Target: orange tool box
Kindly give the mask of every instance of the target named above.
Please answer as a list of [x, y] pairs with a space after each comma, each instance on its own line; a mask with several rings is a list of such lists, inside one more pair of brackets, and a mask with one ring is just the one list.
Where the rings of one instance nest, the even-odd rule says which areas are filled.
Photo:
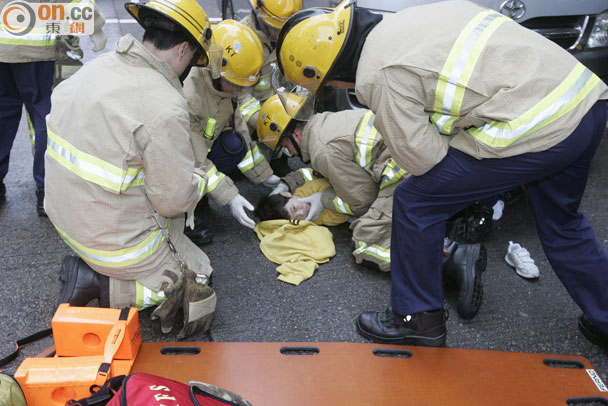
[[84, 398], [90, 396], [89, 388], [94, 384], [103, 385], [109, 377], [129, 374], [141, 345], [138, 314], [136, 308], [114, 309], [87, 307], [72, 307], [68, 304], [60, 304], [52, 320], [52, 327], [56, 353], [55, 357], [26, 358], [15, 372], [15, 378], [22, 387], [28, 406], [63, 406], [67, 400]]
[[[14, 376], [19, 383], [25, 395], [28, 406], [64, 406], [69, 399], [80, 399], [90, 396], [89, 388], [95, 382], [100, 366], [104, 361], [104, 356], [72, 357], [27, 358], [21, 363]], [[130, 360], [114, 360], [111, 365], [108, 376], [112, 377], [129, 373], [134, 362], [134, 358]]]
[[[88, 356], [104, 355], [104, 347], [108, 335], [118, 320], [121, 314], [121, 309], [114, 309], [90, 307], [73, 307], [66, 303], [59, 306], [52, 320], [52, 326], [56, 355], [61, 357]], [[113, 359], [130, 360], [135, 358], [141, 345], [141, 335], [139, 325], [138, 311], [134, 308], [130, 308], [126, 322], [126, 327], [123, 340]]]

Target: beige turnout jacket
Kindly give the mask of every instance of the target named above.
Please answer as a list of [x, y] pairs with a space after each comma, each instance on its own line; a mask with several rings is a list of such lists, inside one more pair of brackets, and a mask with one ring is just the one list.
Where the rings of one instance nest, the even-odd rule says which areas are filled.
[[[258, 114], [262, 104], [272, 93], [272, 88], [269, 75], [273, 72], [276, 66], [276, 50], [267, 34], [256, 27], [256, 15], [252, 9], [249, 14], [239, 21], [252, 29], [258, 36], [263, 45], [264, 57], [264, 64], [261, 70], [261, 74], [260, 81], [254, 87], [258, 96], [259, 100], [251, 95], [247, 95], [241, 99], [240, 104], [241, 113], [253, 133], [257, 128], [257, 124]], [[258, 94], [265, 94], [265, 98], [261, 98]]]
[[139, 281], [150, 289], [159, 290], [163, 283], [177, 280], [180, 268], [176, 259], [171, 255], [165, 232], [170, 234], [180, 256], [195, 273], [209, 274], [211, 270], [207, 256], [183, 235], [183, 215], [195, 207], [207, 189], [207, 174], [196, 167], [190, 136], [187, 106], [179, 80], [168, 64], [158, 59], [130, 34], [117, 41], [116, 52], [103, 55], [88, 63], [69, 79], [61, 83], [53, 92], [51, 112], [47, 119], [48, 131], [48, 146], [46, 154], [45, 207], [49, 217], [65, 241], [98, 272], [119, 279]]
[[[353, 254], [358, 264], [364, 260], [376, 263], [381, 271], [390, 271], [390, 246], [392, 211], [392, 199], [395, 188], [408, 174], [395, 164], [381, 135], [374, 127], [374, 115], [368, 110], [349, 110], [334, 113], [328, 112], [315, 115], [307, 124], [303, 132], [301, 149], [303, 161], [311, 161], [312, 168], [327, 178], [331, 186], [322, 192], [322, 202], [324, 207], [336, 212], [358, 217], [350, 226], [355, 247]], [[315, 175], [303, 168], [282, 178], [292, 190]]]
[[397, 164], [414, 175], [422, 175], [445, 157], [449, 145], [478, 159], [507, 157], [524, 153], [543, 151], [557, 144], [571, 134], [585, 114], [597, 100], [608, 98], [608, 88], [595, 75], [559, 46], [502, 15], [469, 2], [456, 0], [409, 8], [393, 15], [387, 15], [369, 34], [363, 47], [357, 71], [356, 97], [376, 114], [375, 126], [382, 134]]
[[[357, 216], [365, 214], [376, 199], [380, 188], [393, 183], [404, 175], [404, 171], [398, 171], [380, 134], [374, 127], [374, 116], [369, 110], [348, 110], [337, 112], [316, 113], [303, 129], [301, 150], [303, 161], [310, 161], [313, 169], [327, 178], [331, 186], [322, 192], [322, 203], [325, 208], [341, 213]], [[298, 172], [283, 179], [293, 191], [304, 179]]]
[[[10, 34], [5, 31], [0, 18], [0, 62], [9, 63], [18, 63], [55, 60], [57, 36], [54, 34], [49, 34], [45, 32], [32, 32], [22, 36], [17, 37]], [[96, 33], [100, 31], [105, 23], [105, 20], [97, 6], [94, 6], [94, 32]], [[63, 3], [78, 2], [78, 0], [28, 0], [28, 3]], [[0, 12], [8, 3], [12, 0], [0, 0]]]
[[206, 69], [194, 67], [191, 71], [184, 83], [184, 90], [187, 100], [190, 117], [190, 125], [195, 151], [197, 166], [203, 167], [209, 177], [208, 194], [219, 206], [227, 203], [238, 194], [238, 190], [230, 178], [217, 171], [216, 167], [207, 157], [207, 153], [222, 132], [231, 127], [243, 137], [248, 152], [238, 166], [241, 172], [254, 184], [259, 184], [272, 175], [272, 169], [260, 151], [258, 145], [252, 142], [247, 125], [238, 108], [234, 108], [231, 94], [216, 90], [213, 86], [210, 72]]

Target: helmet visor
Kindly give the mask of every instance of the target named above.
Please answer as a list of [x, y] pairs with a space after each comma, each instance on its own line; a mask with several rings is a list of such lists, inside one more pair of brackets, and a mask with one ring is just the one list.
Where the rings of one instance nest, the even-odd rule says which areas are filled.
[[315, 95], [305, 88], [290, 82], [277, 68], [272, 75], [272, 87], [275, 93], [278, 95], [285, 110], [289, 116], [299, 121], [308, 121], [314, 113]]

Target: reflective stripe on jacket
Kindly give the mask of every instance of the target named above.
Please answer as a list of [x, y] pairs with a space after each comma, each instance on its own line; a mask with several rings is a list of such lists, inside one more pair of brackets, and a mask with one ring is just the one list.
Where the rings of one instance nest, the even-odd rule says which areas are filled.
[[316, 114], [305, 126], [302, 135], [302, 158], [305, 162], [310, 161], [313, 169], [327, 178], [332, 187], [323, 191], [322, 200], [324, 207], [339, 213], [360, 216], [367, 212], [382, 187], [382, 182], [391, 184], [400, 180], [407, 174], [398, 168], [392, 160], [381, 135], [374, 126], [375, 117], [369, 110], [348, 110], [339, 112], [331, 112]]
[[48, 145], [45, 160], [45, 210], [65, 242], [92, 266], [99, 266], [110, 276], [126, 279], [149, 278], [160, 268], [169, 252], [160, 228], [169, 228], [170, 218], [182, 216], [194, 208], [207, 188], [207, 173], [195, 168], [190, 135], [187, 106], [179, 80], [169, 65], [158, 59], [130, 34], [118, 40], [116, 52], [105, 54], [88, 63], [73, 77], [57, 86], [52, 95], [52, 109], [47, 119]]
[[450, 146], [478, 159], [506, 157], [545, 150], [555, 145], [572, 133], [584, 115], [598, 99], [608, 99], [608, 88], [570, 54], [548, 39], [495, 12], [466, 1], [454, 0], [412, 7], [384, 18], [367, 36], [357, 68], [356, 97], [376, 114], [375, 126], [382, 134], [397, 164], [415, 175], [422, 175], [442, 160]]
[[[55, 46], [57, 42], [57, 34], [47, 33], [45, 29], [31, 32], [21, 36], [12, 35], [5, 30], [1, 18], [0, 20], [0, 62], [9, 63], [20, 63], [55, 60], [56, 56], [56, 51]], [[105, 19], [96, 5], [94, 7], [94, 33], [99, 32], [105, 23]], [[81, 0], [28, 0], [29, 3], [77, 3]], [[0, 0], [0, 12], [8, 3], [12, 0]]]
[[[272, 170], [263, 155], [259, 153], [257, 145], [252, 141], [246, 122], [240, 112], [238, 104], [235, 112], [231, 94], [214, 89], [211, 75], [208, 70], [194, 67], [184, 83], [184, 92], [187, 99], [190, 118], [190, 125], [195, 152], [197, 165], [203, 168], [209, 173], [214, 165], [206, 156], [215, 141], [224, 130], [231, 129], [242, 136], [248, 151], [238, 166], [242, 173], [254, 184], [258, 184], [264, 181], [272, 174]], [[218, 184], [209, 189], [209, 197], [221, 206], [227, 203], [239, 192], [230, 179], [222, 174]], [[211, 118], [214, 122], [212, 130], [207, 124]]]

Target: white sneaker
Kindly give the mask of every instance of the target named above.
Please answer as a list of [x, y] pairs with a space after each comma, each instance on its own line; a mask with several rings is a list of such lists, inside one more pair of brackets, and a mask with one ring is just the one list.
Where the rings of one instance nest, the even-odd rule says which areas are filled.
[[511, 266], [515, 268], [517, 274], [524, 278], [539, 278], [539, 270], [534, 261], [530, 256], [529, 251], [518, 244], [511, 241], [509, 243], [508, 251], [505, 257], [505, 261]]

